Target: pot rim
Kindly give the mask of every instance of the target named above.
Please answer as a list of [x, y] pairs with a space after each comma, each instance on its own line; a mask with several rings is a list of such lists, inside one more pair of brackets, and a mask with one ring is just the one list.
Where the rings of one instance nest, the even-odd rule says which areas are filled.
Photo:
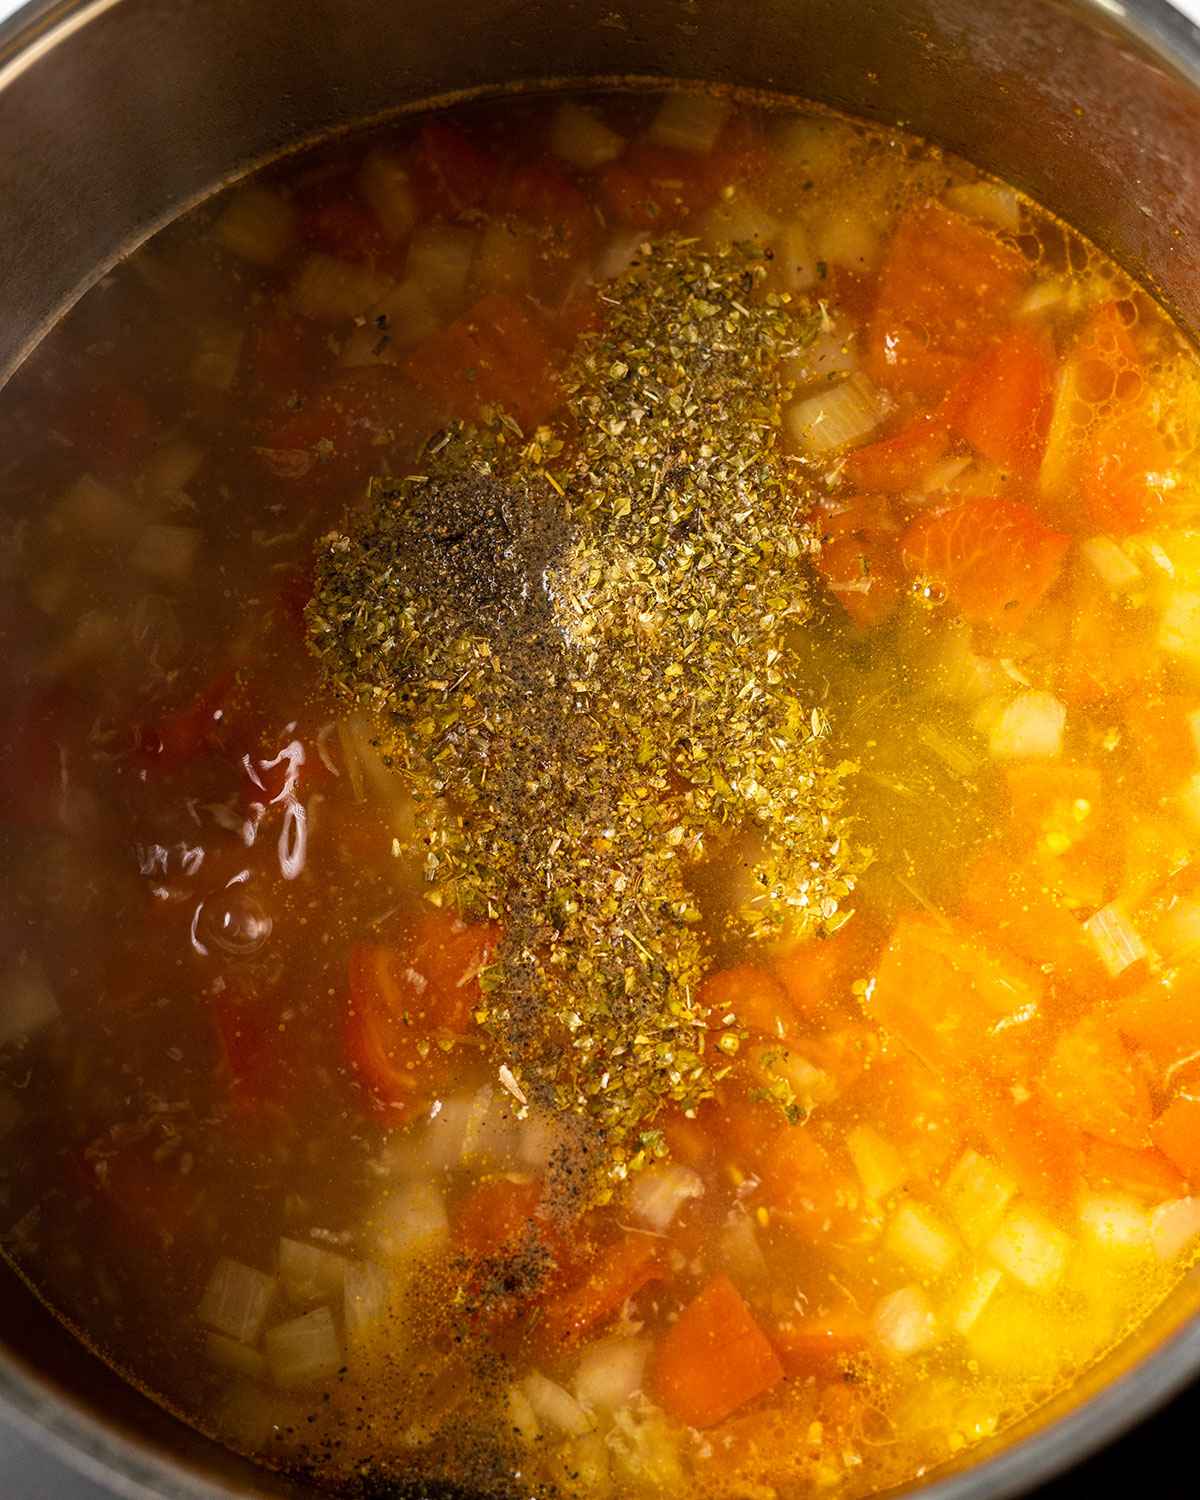
[[[903, 1486], [893, 1494], [920, 1493], [925, 1500], [1005, 1500], [1030, 1491], [1092, 1455], [1153, 1414], [1200, 1375], [1200, 1311], [1076, 1407], [990, 1457], [928, 1482]], [[228, 1500], [238, 1492], [205, 1477], [186, 1459], [170, 1456], [151, 1441], [138, 1440], [110, 1426], [53, 1383], [0, 1346], [0, 1417], [38, 1448], [92, 1482], [127, 1500]], [[1136, 43], [1162, 65], [1200, 92], [1200, 27], [1166, 0], [1070, 0], [1074, 7]], [[29, 0], [0, 23], [0, 91], [44, 55], [123, 0]]]

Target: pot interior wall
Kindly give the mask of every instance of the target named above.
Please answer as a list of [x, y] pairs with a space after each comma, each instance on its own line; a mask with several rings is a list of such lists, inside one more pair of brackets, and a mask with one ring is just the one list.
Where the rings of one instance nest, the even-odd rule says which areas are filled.
[[[1128, 29], [1120, 29], [1101, 0], [711, 0], [464, 0], [449, 14], [441, 0], [309, 0], [301, 7], [278, 0], [93, 0], [92, 5], [36, 5], [4, 30], [0, 53], [0, 312], [0, 381], [54, 319], [123, 252], [221, 183], [298, 144], [422, 100], [464, 91], [586, 78], [681, 78], [738, 84], [812, 98], [873, 119], [900, 122], [1010, 179], [1077, 226], [1157, 291], [1190, 329], [1200, 328], [1200, 281], [1186, 248], [1200, 242], [1200, 36], [1158, 0], [1129, 6]], [[105, 1372], [14, 1283], [0, 1297], [0, 1339], [15, 1356], [0, 1384], [15, 1404], [126, 1472], [128, 1494], [288, 1493], [194, 1437]], [[110, 1439], [46, 1401], [20, 1369], [41, 1371], [49, 1386], [210, 1477], [164, 1476], [147, 1450], [115, 1453]], [[1173, 46], [1177, 67], [1160, 59]]]

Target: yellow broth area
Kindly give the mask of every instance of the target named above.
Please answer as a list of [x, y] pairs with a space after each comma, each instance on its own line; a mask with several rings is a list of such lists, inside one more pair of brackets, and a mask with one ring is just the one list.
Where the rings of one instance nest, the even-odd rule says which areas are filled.
[[60, 1317], [132, 1382], [235, 1450], [345, 1496], [380, 1497], [439, 1480], [495, 1496], [865, 1496], [956, 1463], [1063, 1391], [1164, 1302], [1200, 1247], [1200, 370], [1178, 330], [1098, 252], [1011, 189], [911, 138], [829, 116], [680, 93], [531, 97], [412, 118], [275, 166], [164, 231], [81, 302], [0, 398], [5, 699], [0, 707], [0, 1231], [4, 1254]]

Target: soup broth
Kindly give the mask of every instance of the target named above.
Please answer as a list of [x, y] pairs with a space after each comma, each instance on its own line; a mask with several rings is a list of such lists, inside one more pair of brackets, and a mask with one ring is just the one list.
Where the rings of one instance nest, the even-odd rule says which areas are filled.
[[831, 116], [685, 92], [520, 98], [426, 114], [283, 161], [181, 219], [112, 272], [58, 325], [0, 398], [5, 693], [0, 718], [0, 1226], [4, 1254], [52, 1309], [130, 1380], [229, 1447], [341, 1493], [382, 1496], [435, 1480], [494, 1495], [865, 1495], [925, 1473], [1028, 1414], [1131, 1331], [1180, 1279], [1200, 1244], [1200, 375], [1192, 349], [1142, 289], [1036, 204], [918, 140]]

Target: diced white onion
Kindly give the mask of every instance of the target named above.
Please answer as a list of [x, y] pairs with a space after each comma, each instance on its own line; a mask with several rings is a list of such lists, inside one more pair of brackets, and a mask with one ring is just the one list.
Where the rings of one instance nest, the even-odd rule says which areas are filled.
[[313, 253], [306, 258], [291, 286], [289, 295], [292, 305], [299, 314], [314, 321], [333, 324], [352, 321], [382, 301], [392, 286], [391, 278], [379, 274], [367, 267], [350, 263], [324, 253]]
[[677, 92], [667, 95], [648, 131], [647, 138], [654, 145], [701, 154], [711, 151], [730, 113], [730, 101], [710, 94]]
[[950, 207], [965, 215], [985, 221], [1008, 233], [1017, 234], [1020, 229], [1020, 202], [1015, 191], [1004, 184], [982, 180], [977, 182], [956, 185], [946, 192], [945, 201]]
[[915, 1202], [904, 1202], [896, 1209], [886, 1228], [883, 1245], [888, 1252], [904, 1262], [909, 1269], [922, 1278], [935, 1278], [944, 1274], [959, 1256], [961, 1244], [954, 1232], [926, 1205]]
[[236, 1375], [252, 1380], [262, 1380], [266, 1370], [266, 1362], [263, 1355], [246, 1344], [222, 1334], [210, 1332], [205, 1335], [205, 1353], [209, 1361], [220, 1368]]
[[1133, 964], [1146, 956], [1146, 946], [1120, 902], [1116, 900], [1093, 914], [1083, 925], [1110, 977], [1117, 977]]
[[747, 192], [738, 190], [720, 198], [704, 217], [703, 233], [708, 242], [716, 246], [735, 244], [752, 244], [763, 249], [775, 239], [779, 228], [777, 219], [764, 208]]
[[333, 1317], [328, 1307], [321, 1307], [268, 1330], [264, 1337], [264, 1348], [271, 1377], [280, 1388], [287, 1389], [304, 1387], [334, 1377], [342, 1363], [342, 1354]]
[[866, 274], [877, 264], [880, 253], [880, 240], [878, 231], [866, 213], [856, 208], [833, 209], [819, 224], [814, 235], [814, 246], [818, 261], [859, 274]]
[[402, 1261], [431, 1253], [444, 1245], [449, 1239], [449, 1221], [441, 1191], [433, 1182], [416, 1180], [388, 1196], [368, 1219], [368, 1227], [371, 1244], [378, 1257], [387, 1262]]
[[970, 1331], [984, 1311], [1003, 1279], [1003, 1273], [996, 1267], [985, 1266], [975, 1268], [966, 1276], [946, 1307], [944, 1317], [946, 1324], [959, 1334], [964, 1335]]
[[840, 375], [853, 373], [859, 363], [858, 342], [855, 331], [839, 320], [833, 318], [799, 354], [784, 362], [782, 373], [785, 380], [799, 390], [821, 383], [824, 389], [832, 388]]
[[1115, 1193], [1088, 1193], [1081, 1200], [1079, 1210], [1082, 1235], [1109, 1252], [1132, 1253], [1150, 1251], [1150, 1217], [1143, 1204], [1127, 1194]]
[[971, 467], [972, 461], [968, 455], [952, 455], [933, 464], [921, 477], [914, 488], [917, 493], [924, 496], [938, 494], [952, 487], [964, 472]]
[[1200, 1197], [1185, 1197], [1160, 1204], [1152, 1212], [1150, 1218], [1150, 1240], [1155, 1253], [1161, 1261], [1170, 1261], [1193, 1247], [1200, 1238]]
[[301, 1305], [342, 1296], [349, 1263], [344, 1257], [321, 1247], [283, 1236], [279, 1242], [278, 1257], [279, 1277], [290, 1300]]
[[551, 123], [549, 139], [551, 151], [561, 159], [584, 171], [593, 170], [614, 160], [621, 155], [625, 147], [625, 140], [602, 121], [594, 111], [571, 101], [564, 101], [557, 109]]
[[130, 556], [130, 565], [139, 572], [160, 582], [178, 585], [186, 581], [192, 572], [201, 542], [201, 534], [196, 528], [172, 524], [154, 523], [144, 528]]
[[635, 1176], [629, 1188], [628, 1205], [631, 1217], [639, 1223], [659, 1233], [664, 1232], [687, 1201], [704, 1195], [704, 1182], [695, 1171], [679, 1163], [665, 1162], [650, 1166]]
[[73, 483], [52, 508], [48, 517], [49, 526], [57, 535], [72, 539], [86, 539], [104, 543], [118, 542], [130, 536], [140, 523], [141, 518], [137, 509], [131, 502], [111, 487], [89, 474], [83, 474]]
[[1017, 1184], [991, 1160], [968, 1147], [955, 1165], [943, 1189], [943, 1196], [948, 1211], [957, 1228], [969, 1245], [977, 1247], [996, 1231], [1010, 1202], [1016, 1194]]
[[1158, 646], [1165, 653], [1183, 660], [1192, 666], [1200, 666], [1200, 592], [1178, 587], [1168, 593], [1160, 615], [1157, 637]]
[[53, 1022], [59, 1016], [59, 1005], [43, 968], [37, 960], [28, 958], [9, 967], [0, 977], [0, 1047], [24, 1040]]
[[1037, 689], [1017, 694], [1002, 710], [989, 731], [989, 747], [992, 755], [999, 759], [1052, 759], [1061, 755], [1066, 719], [1066, 706], [1052, 694]]
[[391, 1288], [391, 1278], [385, 1269], [371, 1262], [351, 1262], [346, 1265], [344, 1276], [344, 1323], [348, 1342], [353, 1343], [375, 1330], [385, 1315]]
[[871, 1326], [874, 1337], [886, 1352], [897, 1358], [905, 1358], [930, 1348], [939, 1340], [938, 1319], [928, 1296], [921, 1287], [912, 1284], [883, 1297], [876, 1305], [871, 1318]]
[[279, 1288], [275, 1278], [233, 1259], [225, 1257], [219, 1260], [212, 1274], [197, 1311], [198, 1320], [208, 1328], [246, 1344], [256, 1344], [276, 1297]]
[[392, 244], [404, 241], [412, 231], [420, 214], [410, 174], [402, 158], [383, 148], [376, 148], [367, 153], [359, 172], [358, 183], [362, 195], [384, 235]]
[[592, 1420], [578, 1402], [565, 1388], [534, 1370], [521, 1382], [520, 1387], [539, 1422], [569, 1437], [579, 1437], [591, 1430]]
[[846, 1137], [847, 1149], [867, 1197], [875, 1202], [882, 1202], [907, 1180], [909, 1173], [903, 1158], [897, 1148], [870, 1126], [860, 1125], [850, 1130]]
[[478, 240], [477, 232], [468, 228], [432, 223], [415, 231], [410, 242], [405, 268], [405, 279], [420, 291], [436, 309], [446, 316], [456, 312], [464, 300]]
[[527, 1396], [520, 1386], [514, 1385], [509, 1388], [507, 1396], [507, 1404], [509, 1423], [512, 1431], [526, 1443], [530, 1445], [537, 1443], [541, 1436], [541, 1429], [535, 1412]]
[[233, 388], [239, 371], [244, 335], [244, 330], [229, 327], [211, 326], [199, 330], [196, 350], [190, 365], [190, 378], [197, 384], [216, 391], [227, 392]]
[[240, 190], [231, 198], [216, 224], [216, 236], [226, 249], [255, 265], [272, 266], [288, 252], [295, 238], [297, 223], [296, 211], [289, 200], [262, 186], [254, 185]]
[[581, 1353], [572, 1384], [576, 1398], [588, 1410], [609, 1413], [624, 1405], [642, 1388], [645, 1368], [650, 1350], [649, 1339], [630, 1337], [612, 1337], [589, 1346]]
[[1106, 587], [1115, 593], [1124, 593], [1136, 588], [1143, 580], [1141, 569], [1113, 537], [1101, 535], [1086, 539], [1080, 546], [1080, 556]]
[[884, 403], [878, 391], [862, 372], [855, 372], [844, 381], [793, 403], [784, 413], [784, 423], [793, 440], [804, 450], [813, 456], [825, 456], [843, 447], [861, 442], [877, 428], [885, 413]]
[[1011, 1208], [999, 1228], [987, 1241], [987, 1252], [997, 1264], [1023, 1285], [1037, 1292], [1049, 1292], [1059, 1284], [1065, 1272], [1072, 1247], [1071, 1239], [1038, 1210], [1019, 1202]]

